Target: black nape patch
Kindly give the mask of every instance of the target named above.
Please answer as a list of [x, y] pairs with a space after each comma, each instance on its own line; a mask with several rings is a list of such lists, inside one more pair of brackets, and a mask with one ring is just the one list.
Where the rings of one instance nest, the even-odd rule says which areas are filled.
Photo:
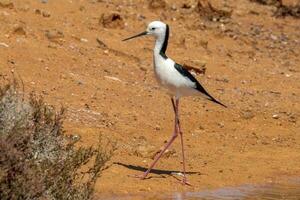
[[166, 52], [168, 44], [169, 34], [169, 27], [166, 23], [166, 31], [164, 41], [162, 47], [160, 51], [160, 55], [165, 59], [169, 58], [167, 57], [165, 52]]

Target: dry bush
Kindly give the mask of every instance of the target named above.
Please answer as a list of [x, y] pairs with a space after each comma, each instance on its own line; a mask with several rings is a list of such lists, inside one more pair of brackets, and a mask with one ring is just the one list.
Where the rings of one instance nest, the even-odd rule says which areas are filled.
[[283, 3], [282, 2], [281, 0], [250, 0], [250, 1], [258, 3], [264, 5], [273, 5], [278, 6]]
[[91, 147], [87, 148], [75, 148], [76, 141], [64, 136], [62, 127], [64, 109], [57, 112], [51, 107], [44, 104], [42, 98], [38, 98], [34, 95], [30, 96], [29, 100], [24, 100], [16, 88], [16, 84], [12, 83], [0, 88], [0, 189], [1, 199], [90, 199], [92, 195], [94, 186], [96, 179], [103, 169], [105, 163], [110, 159], [112, 151], [104, 151], [104, 147], [100, 145], [96, 148]]
[[222, 10], [220, 9], [215, 8], [208, 0], [198, 0], [197, 7], [196, 5], [195, 9], [199, 14], [202, 18], [211, 21], [223, 21], [227, 19], [231, 18], [232, 12], [234, 11], [230, 10], [223, 10], [224, 8]]
[[300, 1], [294, 5], [284, 5], [283, 1], [281, 0], [250, 0], [250, 1], [265, 5], [269, 5], [277, 7], [276, 8], [276, 10], [274, 12], [274, 16], [279, 17], [283, 17], [290, 16], [296, 18], [300, 18]]
[[277, 9], [274, 14], [277, 17], [284, 17], [289, 16], [300, 19], [300, 1], [298, 4], [294, 5], [285, 5], [281, 4], [281, 5], [277, 7]]

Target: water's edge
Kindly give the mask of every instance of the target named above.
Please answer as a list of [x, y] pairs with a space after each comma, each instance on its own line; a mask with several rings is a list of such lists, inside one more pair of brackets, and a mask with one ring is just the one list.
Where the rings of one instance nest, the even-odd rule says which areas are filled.
[[149, 199], [156, 200], [190, 200], [194, 199], [205, 200], [234, 200], [238, 199], [245, 200], [278, 200], [282, 199], [291, 200], [300, 200], [300, 177], [296, 177], [298, 178], [293, 178], [288, 181], [284, 183], [273, 183], [252, 185], [250, 184], [243, 185], [236, 187], [225, 187], [217, 189], [198, 191], [200, 192], [176, 192], [169, 194], [157, 194], [149, 193], [134, 195], [112, 195], [111, 197], [107, 197], [103, 198], [99, 194], [93, 199], [99, 199], [112, 200], [119, 199], [117, 200], [141, 199], [145, 200]]

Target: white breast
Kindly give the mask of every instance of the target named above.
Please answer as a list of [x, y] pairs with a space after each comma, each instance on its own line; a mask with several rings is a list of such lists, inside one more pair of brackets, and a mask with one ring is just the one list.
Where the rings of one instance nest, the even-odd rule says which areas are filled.
[[176, 96], [186, 96], [193, 95], [197, 92], [194, 88], [195, 88], [195, 83], [194, 83], [187, 78], [183, 76], [176, 70], [174, 66], [175, 62], [171, 59], [169, 58], [165, 59], [161, 56], [159, 55], [155, 55], [154, 58], [154, 67], [155, 75], [157, 80], [163, 87], [167, 88], [170, 94]]

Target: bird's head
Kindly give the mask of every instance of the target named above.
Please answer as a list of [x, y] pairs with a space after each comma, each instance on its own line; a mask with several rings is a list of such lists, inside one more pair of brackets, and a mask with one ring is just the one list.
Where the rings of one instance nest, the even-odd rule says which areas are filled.
[[167, 24], [164, 23], [160, 21], [154, 21], [150, 23], [149, 23], [147, 27], [146, 31], [143, 32], [128, 38], [124, 39], [123, 41], [129, 40], [138, 37], [148, 35], [152, 35], [157, 38], [161, 37], [165, 37], [164, 36], [167, 30]]

